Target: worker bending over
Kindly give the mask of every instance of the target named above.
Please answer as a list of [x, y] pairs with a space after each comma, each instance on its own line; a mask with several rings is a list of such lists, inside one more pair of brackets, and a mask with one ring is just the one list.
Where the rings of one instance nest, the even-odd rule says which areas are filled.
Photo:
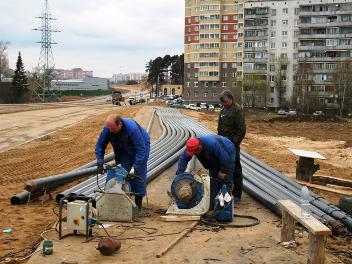
[[207, 135], [189, 139], [186, 144], [186, 150], [182, 153], [178, 163], [177, 175], [185, 172], [188, 163], [192, 158], [195, 155], [205, 169], [209, 169], [210, 183], [210, 199], [211, 209], [214, 205], [215, 198], [224, 184], [226, 184], [228, 192], [231, 193], [233, 185], [233, 174], [235, 167], [236, 150], [234, 144], [228, 139], [222, 136], [214, 135]]
[[111, 142], [115, 156], [116, 165], [120, 164], [125, 170], [129, 172], [133, 166], [135, 177], [129, 182], [131, 186], [131, 191], [135, 193], [135, 203], [141, 211], [143, 198], [146, 194], [147, 161], [148, 161], [150, 150], [150, 138], [146, 130], [139, 125], [136, 121], [128, 118], [123, 118], [113, 114], [111, 114], [107, 117], [105, 125], [100, 135], [96, 144], [95, 152], [98, 164], [98, 173], [100, 174], [104, 173], [104, 156], [107, 145]]

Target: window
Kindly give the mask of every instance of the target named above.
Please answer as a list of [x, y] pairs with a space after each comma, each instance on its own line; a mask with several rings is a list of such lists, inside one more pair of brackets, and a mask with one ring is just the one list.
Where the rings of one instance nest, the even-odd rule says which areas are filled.
[[190, 87], [190, 82], [187, 82], [187, 87]]
[[194, 77], [197, 78], [198, 78], [199, 74], [198, 72], [194, 72]]
[[275, 80], [275, 76], [270, 76], [270, 82], [274, 82]]
[[287, 36], [288, 34], [288, 32], [286, 31], [282, 31], [282, 36]]
[[271, 9], [271, 14], [272, 16], [276, 16], [276, 9]]
[[[271, 87], [271, 93], [274, 93], [274, 87]], [[273, 77], [273, 76], [272, 75], [272, 77]]]
[[271, 42], [270, 44], [270, 48], [273, 49], [275, 49], [275, 42]]
[[227, 76], [228, 78], [227, 72], [222, 72], [222, 77], [226, 78]]
[[199, 31], [199, 26], [195, 26], [195, 31]]
[[204, 92], [204, 97], [207, 98], [208, 96], [208, 92]]
[[227, 43], [224, 43], [222, 46], [223, 49], [227, 49], [228, 45], [227, 47]]
[[298, 59], [298, 53], [293, 53], [293, 59], [296, 59], [294, 60]]
[[275, 71], [275, 65], [270, 65], [270, 71]]
[[228, 16], [224, 15], [223, 17], [223, 21], [228, 21]]
[[276, 20], [271, 20], [271, 26], [276, 26]]
[[227, 68], [227, 63], [225, 62], [226, 63], [222, 63], [222, 68]]
[[298, 42], [294, 42], [294, 48], [297, 49], [298, 47]]
[[282, 46], [283, 48], [287, 48], [287, 42], [282, 42]]
[[293, 69], [295, 72], [298, 68], [298, 65], [297, 64], [293, 64]]
[[223, 30], [228, 30], [228, 25], [223, 25], [223, 29], [222, 27]]
[[198, 97], [198, 91], [194, 91], [194, 97]]
[[214, 98], [215, 98], [217, 94], [214, 92], [212, 94], [213, 99]]
[[198, 82], [194, 82], [194, 87], [198, 87]]
[[228, 39], [228, 35], [223, 34], [222, 37], [223, 40], [227, 40]]
[[300, 9], [299, 8], [295, 8], [295, 15], [299, 15], [300, 11]]
[[272, 96], [270, 99], [270, 103], [274, 103], [274, 98]]
[[206, 81], [204, 84], [205, 87], [208, 87], [209, 85], [208, 81], [207, 83]]
[[282, 12], [283, 10], [283, 14], [288, 14], [288, 8], [283, 8]]
[[288, 24], [288, 20], [282, 20], [282, 25], [283, 25], [287, 26]]
[[271, 33], [271, 37], [274, 38], [276, 37], [276, 31], [272, 31]]
[[222, 82], [222, 87], [226, 87], [226, 82]]

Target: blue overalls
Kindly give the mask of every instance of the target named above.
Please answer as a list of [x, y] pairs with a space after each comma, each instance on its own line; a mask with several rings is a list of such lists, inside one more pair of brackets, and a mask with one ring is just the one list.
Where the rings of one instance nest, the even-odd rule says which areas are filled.
[[[235, 167], [236, 149], [233, 143], [228, 139], [222, 136], [214, 135], [210, 135], [206, 136], [202, 136], [198, 137], [203, 147], [202, 153], [196, 155], [197, 158], [203, 166], [204, 168], [209, 170], [209, 174], [211, 182], [210, 189], [210, 201], [213, 205], [216, 196], [219, 192], [224, 184], [226, 184], [229, 191], [231, 191], [233, 183], [233, 177], [232, 177]], [[190, 161], [192, 157], [188, 157], [185, 150], [181, 155], [179, 160], [177, 174], [183, 173], [186, 170], [188, 162]], [[221, 171], [226, 174], [224, 181], [218, 177], [218, 173]]]
[[121, 120], [123, 124], [122, 129], [119, 133], [111, 133], [108, 127], [104, 127], [96, 143], [95, 152], [98, 163], [104, 163], [104, 156], [107, 145], [111, 142], [115, 156], [116, 164], [120, 164], [128, 172], [134, 167], [136, 177], [129, 181], [131, 187], [131, 191], [140, 196], [145, 196], [146, 192], [147, 162], [149, 158], [150, 148], [150, 138], [147, 132], [134, 120], [127, 118], [122, 118]]

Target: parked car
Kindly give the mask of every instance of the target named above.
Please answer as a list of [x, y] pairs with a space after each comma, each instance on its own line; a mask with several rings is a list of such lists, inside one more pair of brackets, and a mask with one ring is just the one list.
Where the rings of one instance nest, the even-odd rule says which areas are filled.
[[194, 110], [200, 110], [201, 108], [195, 104], [189, 104], [189, 109]]
[[294, 109], [290, 109], [292, 110], [288, 110], [290, 111], [286, 114], [289, 116], [293, 116], [297, 115], [297, 111]]
[[183, 108], [184, 107], [183, 104], [177, 103], [173, 103], [175, 104], [171, 104], [170, 107], [173, 108]]
[[279, 109], [277, 112], [278, 115], [286, 115], [287, 114], [285, 110], [283, 109]]
[[208, 105], [205, 103], [201, 103], [199, 106], [201, 110], [207, 110], [208, 109]]
[[313, 116], [321, 116], [325, 115], [323, 111], [315, 111], [313, 114]]
[[210, 104], [208, 107], [208, 110], [213, 110], [211, 111], [215, 110], [215, 107], [214, 106]]

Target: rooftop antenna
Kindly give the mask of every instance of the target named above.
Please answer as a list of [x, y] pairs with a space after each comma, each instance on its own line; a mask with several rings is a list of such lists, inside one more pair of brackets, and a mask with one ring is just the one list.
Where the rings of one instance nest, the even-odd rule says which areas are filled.
[[52, 28], [52, 21], [58, 19], [53, 18], [50, 12], [48, 4], [48, 0], [45, 1], [43, 9], [41, 16], [35, 18], [41, 19], [41, 26], [32, 30], [41, 31], [41, 41], [37, 42], [41, 44], [41, 50], [38, 64], [38, 68], [40, 81], [39, 85], [42, 91], [42, 98], [38, 93], [37, 95], [45, 102], [45, 94], [46, 90], [49, 94], [56, 96], [54, 92], [50, 90], [52, 76], [52, 72], [54, 69], [54, 60], [52, 48], [52, 44], [53, 45], [58, 43], [52, 41], [52, 33], [60, 32], [60, 31]]

